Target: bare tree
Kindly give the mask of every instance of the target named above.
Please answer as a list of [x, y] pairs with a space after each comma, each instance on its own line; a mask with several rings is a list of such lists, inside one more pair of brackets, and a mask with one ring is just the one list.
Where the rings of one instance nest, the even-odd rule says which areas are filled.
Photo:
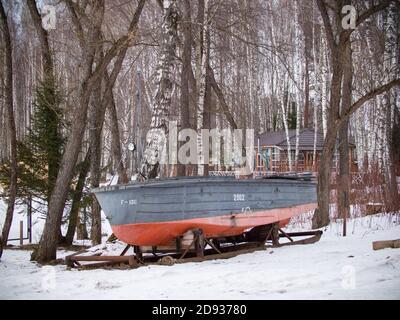
[[93, 89], [105, 71], [107, 67], [112, 60], [124, 47], [129, 46], [136, 35], [139, 18], [145, 2], [145, 0], [140, 1], [130, 24], [127, 34], [119, 38], [105, 53], [103, 59], [94, 67], [95, 55], [98, 47], [98, 43], [101, 39], [101, 29], [104, 13], [104, 0], [100, 0], [95, 2], [87, 8], [88, 14], [81, 8], [76, 8], [77, 4], [69, 0], [65, 0], [70, 11], [78, 36], [84, 60], [84, 65], [83, 79], [81, 83], [79, 97], [79, 107], [75, 108], [74, 115], [74, 122], [67, 142], [54, 189], [50, 200], [46, 222], [37, 253], [32, 257], [39, 262], [46, 262], [56, 258], [57, 233], [67, 195], [70, 182], [72, 178], [80, 149], [83, 136], [86, 127], [88, 106]]
[[[341, 23], [342, 19], [341, 9], [345, 4], [349, 4], [349, 1], [337, 1], [333, 10], [333, 19], [331, 20], [328, 11], [328, 4], [323, 0], [317, 0], [318, 7], [322, 18], [329, 47], [332, 70], [332, 78], [330, 90], [330, 98], [328, 120], [324, 146], [322, 152], [319, 168], [318, 183], [318, 210], [313, 218], [313, 227], [317, 228], [325, 226], [330, 222], [329, 213], [331, 175], [332, 166], [337, 134], [339, 130], [345, 123], [348, 118], [352, 114], [366, 102], [380, 94], [381, 94], [400, 84], [400, 79], [396, 79], [376, 88], [363, 96], [340, 114], [341, 92], [344, 69], [350, 69], [352, 66], [344, 62], [349, 61], [345, 57], [347, 51], [345, 47], [349, 45], [351, 33], [355, 30], [351, 29], [344, 30]], [[376, 5], [372, 6], [357, 17], [356, 25], [358, 26], [362, 23], [369, 17], [379, 11], [387, 8], [391, 1], [385, 0]], [[334, 28], [332, 21], [336, 22], [336, 28]], [[333, 32], [336, 29], [338, 33]]]
[[1, 27], [5, 44], [5, 71], [6, 75], [5, 80], [5, 88], [4, 88], [7, 111], [7, 118], [9, 134], [11, 156], [10, 154], [10, 182], [8, 203], [5, 220], [0, 241], [0, 258], [3, 251], [3, 246], [6, 246], [12, 222], [17, 190], [17, 146], [16, 131], [14, 115], [13, 88], [13, 51], [7, 16], [2, 1], [0, 1], [0, 19]]

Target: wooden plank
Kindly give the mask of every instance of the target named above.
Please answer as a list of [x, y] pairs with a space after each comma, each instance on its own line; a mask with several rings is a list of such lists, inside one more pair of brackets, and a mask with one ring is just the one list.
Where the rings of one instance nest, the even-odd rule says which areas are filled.
[[228, 259], [234, 257], [238, 255], [249, 253], [252, 253], [256, 251], [265, 250], [265, 246], [261, 246], [250, 249], [239, 250], [227, 252], [219, 254], [205, 255], [207, 256], [201, 257], [197, 257], [181, 259], [177, 260], [176, 263], [196, 262], [200, 262], [212, 260], [223, 259]]
[[280, 228], [279, 227], [279, 231], [287, 238], [292, 242], [294, 241], [289, 235]]
[[366, 215], [372, 215], [377, 214], [383, 211], [384, 209], [384, 205], [381, 203], [369, 203], [367, 204], [366, 205]]
[[272, 247], [279, 247], [291, 245], [300, 245], [311, 244], [316, 242], [319, 241], [323, 233], [322, 231], [312, 231], [308, 232], [304, 232], [288, 233], [288, 235], [292, 237], [299, 236], [304, 236], [313, 235], [313, 236], [308, 238], [291, 242], [280, 244], [279, 244], [275, 246], [269, 246]]
[[204, 239], [208, 245], [210, 245], [217, 253], [221, 253], [221, 252], [209, 239], [205, 238]]
[[120, 256], [124, 256], [131, 246], [131, 245], [128, 244], [121, 253]]
[[101, 261], [120, 262], [124, 262], [128, 263], [129, 261], [129, 257], [131, 256], [70, 256], [68, 259], [71, 261]]
[[377, 241], [373, 242], [373, 250], [378, 250], [388, 248], [400, 248], [400, 239], [396, 239], [398, 240], [381, 241]]

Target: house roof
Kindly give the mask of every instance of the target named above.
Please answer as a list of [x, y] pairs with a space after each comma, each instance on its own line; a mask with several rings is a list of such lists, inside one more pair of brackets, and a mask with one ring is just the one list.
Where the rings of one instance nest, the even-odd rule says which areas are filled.
[[[281, 148], [287, 150], [288, 146], [285, 129], [280, 131], [272, 132], [264, 132], [258, 136], [259, 140], [260, 146], [276, 146]], [[314, 129], [305, 128], [300, 130], [299, 137], [299, 150], [314, 150], [314, 136], [315, 134]], [[324, 142], [324, 137], [321, 132], [317, 132], [316, 149], [318, 150], [322, 150]], [[294, 149], [296, 144], [296, 130], [292, 129], [294, 130], [289, 130], [289, 139], [291, 148]], [[353, 148], [356, 146], [350, 141], [350, 147]]]

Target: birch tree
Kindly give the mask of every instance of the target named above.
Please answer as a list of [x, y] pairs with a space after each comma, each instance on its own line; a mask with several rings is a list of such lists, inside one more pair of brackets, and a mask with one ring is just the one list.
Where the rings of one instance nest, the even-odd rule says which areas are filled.
[[152, 108], [152, 116], [150, 129], [147, 135], [143, 159], [141, 167], [141, 175], [149, 179], [156, 178], [159, 172], [161, 159], [166, 153], [166, 143], [165, 139], [168, 133], [168, 120], [171, 107], [171, 101], [174, 81], [173, 78], [173, 72], [176, 64], [175, 59], [175, 53], [177, 45], [177, 27], [179, 18], [177, 4], [176, 0], [162, 0], [163, 8], [163, 22], [161, 28], [162, 36], [156, 78], [156, 92]]

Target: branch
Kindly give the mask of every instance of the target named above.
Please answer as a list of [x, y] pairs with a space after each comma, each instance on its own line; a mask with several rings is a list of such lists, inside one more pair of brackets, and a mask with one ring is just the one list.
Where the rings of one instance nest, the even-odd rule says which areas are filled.
[[[146, 0], [140, 0], [137, 7], [129, 27], [127, 34], [119, 38], [106, 53], [100, 64], [98, 65], [93, 74], [93, 81], [102, 75], [105, 69], [115, 56], [119, 54], [121, 50], [125, 51], [129, 47], [130, 43], [136, 36], [138, 23]], [[122, 55], [125, 56], [125, 53]]]
[[[372, 6], [361, 14], [357, 19], [356, 24], [356, 28], [360, 25], [365, 21], [371, 16], [379, 11], [386, 9], [390, 4], [392, 2], [399, 2], [399, 0], [381, 0], [379, 4], [375, 5]], [[343, 32], [343, 35], [344, 39], [348, 39], [352, 33], [355, 29], [348, 29]]]
[[238, 129], [238, 127], [230, 111], [228, 104], [227, 104], [223, 94], [215, 79], [214, 73], [210, 65], [207, 65], [207, 73], [208, 79], [210, 82], [210, 84], [217, 96], [219, 100], [221, 107], [222, 108], [227, 120], [230, 125], [232, 129]]
[[49, 35], [47, 31], [43, 28], [42, 23], [42, 19], [37, 7], [36, 0], [27, 0], [27, 3], [33, 23], [38, 34], [41, 46], [43, 59], [45, 64], [44, 71], [49, 76], [53, 76], [53, 63], [50, 50], [49, 41]]
[[71, 0], [65, 0], [66, 5], [71, 15], [73, 24], [74, 24], [78, 37], [81, 49], [84, 50], [85, 44], [85, 40], [84, 33], [82, 25], [78, 16], [78, 13], [77, 4], [75, 3]]
[[358, 26], [364, 22], [366, 20], [372, 15], [379, 11], [384, 9], [389, 6], [391, 2], [398, 2], [398, 0], [381, 0], [379, 4], [372, 6], [359, 16], [356, 22], [356, 26]]
[[336, 123], [339, 127], [345, 121], [358, 109], [365, 103], [371, 99], [391, 89], [392, 87], [400, 85], [400, 79], [395, 79], [388, 83], [377, 88], [376, 88], [356, 101], [350, 108], [343, 113], [343, 115], [336, 120]]
[[325, 31], [328, 42], [328, 44], [330, 48], [332, 53], [333, 53], [336, 47], [336, 44], [330, 19], [327, 11], [326, 4], [323, 0], [317, 0], [317, 4], [323, 20], [324, 26]]

